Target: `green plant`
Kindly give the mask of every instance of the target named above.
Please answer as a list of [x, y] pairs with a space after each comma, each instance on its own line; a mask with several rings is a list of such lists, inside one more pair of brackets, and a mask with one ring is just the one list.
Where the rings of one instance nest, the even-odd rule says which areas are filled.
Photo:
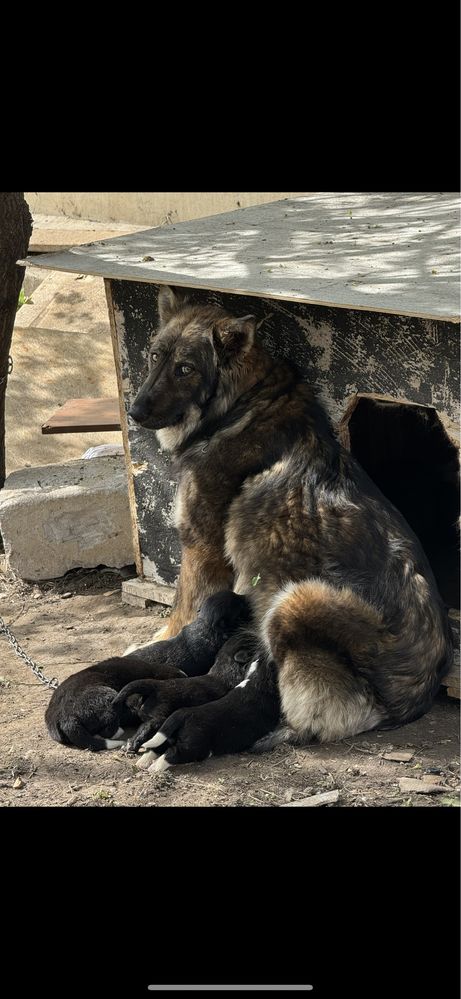
[[17, 309], [18, 311], [20, 307], [25, 304], [33, 304], [33, 300], [29, 297], [25, 295], [23, 287], [20, 292], [18, 302]]
[[104, 789], [101, 789], [101, 790], [94, 792], [93, 796], [95, 799], [104, 800], [111, 800], [113, 796], [112, 793]]

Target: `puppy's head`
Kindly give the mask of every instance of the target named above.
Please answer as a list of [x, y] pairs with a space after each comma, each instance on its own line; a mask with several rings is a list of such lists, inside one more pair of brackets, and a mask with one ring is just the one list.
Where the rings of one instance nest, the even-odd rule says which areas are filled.
[[251, 606], [247, 598], [229, 591], [222, 591], [205, 599], [200, 609], [198, 619], [204, 624], [208, 631], [215, 635], [223, 641], [227, 641], [236, 629], [249, 623], [251, 615]]
[[224, 678], [229, 687], [235, 686], [243, 681], [252, 662], [257, 659], [260, 648], [260, 643], [257, 636], [246, 633], [237, 632], [221, 647], [216, 656], [212, 669], [212, 675]]
[[205, 410], [219, 391], [221, 381], [232, 372], [233, 378], [239, 361], [250, 349], [253, 343], [256, 321], [254, 316], [233, 317], [219, 307], [192, 305], [182, 290], [163, 286], [159, 293], [158, 303], [160, 327], [151, 342], [148, 359], [148, 374], [129, 411], [130, 417], [145, 428], [157, 430], [173, 429], [162, 443], [167, 447], [179, 443], [198, 426]]

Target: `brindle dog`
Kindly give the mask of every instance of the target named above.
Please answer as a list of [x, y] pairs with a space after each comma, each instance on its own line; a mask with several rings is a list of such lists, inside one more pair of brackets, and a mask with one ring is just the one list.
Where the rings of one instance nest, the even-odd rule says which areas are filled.
[[235, 317], [218, 307], [193, 305], [181, 291], [166, 287], [159, 292], [160, 327], [150, 346], [148, 375], [130, 410], [131, 417], [154, 432], [175, 458], [179, 476], [176, 522], [182, 544], [182, 562], [176, 600], [164, 637], [172, 636], [192, 620], [205, 596], [227, 587], [250, 597], [260, 641], [259, 664], [247, 681], [214, 703], [174, 713], [175, 723], [163, 725], [155, 744], [167, 748], [163, 762], [188, 762], [219, 750], [218, 734], [227, 729], [226, 751], [246, 748], [253, 737], [247, 724], [239, 726], [242, 709], [254, 716], [256, 738], [275, 722], [268, 704], [280, 703], [281, 738], [333, 740], [378, 727], [394, 727], [417, 718], [429, 709], [452, 660], [452, 642], [446, 610], [421, 545], [400, 513], [385, 498], [350, 454], [339, 446], [328, 419], [314, 393], [290, 362], [272, 359], [255, 337], [256, 322], [253, 316]]

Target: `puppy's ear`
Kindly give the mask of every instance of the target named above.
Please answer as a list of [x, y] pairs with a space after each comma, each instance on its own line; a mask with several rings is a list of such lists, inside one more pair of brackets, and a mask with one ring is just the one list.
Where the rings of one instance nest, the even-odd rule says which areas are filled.
[[227, 317], [217, 322], [214, 327], [213, 332], [213, 337], [216, 349], [220, 353], [226, 358], [230, 359], [238, 355], [244, 355], [250, 350], [254, 342], [256, 326], [256, 317], [252, 315], [247, 315], [243, 317]]
[[189, 295], [187, 291], [180, 288], [174, 288], [170, 286], [162, 286], [159, 291], [158, 298], [158, 311], [161, 324], [165, 325], [172, 317], [176, 313], [189, 301]]
[[237, 649], [233, 656], [234, 660], [239, 663], [244, 664], [251, 661], [253, 655], [253, 651], [248, 648], [242, 647]]

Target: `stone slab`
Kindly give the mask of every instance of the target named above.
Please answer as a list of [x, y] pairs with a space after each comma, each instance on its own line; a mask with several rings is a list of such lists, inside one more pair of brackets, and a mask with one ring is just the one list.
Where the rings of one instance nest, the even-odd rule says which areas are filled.
[[80, 567], [94, 567], [101, 564], [113, 567], [120, 567], [134, 562], [125, 464], [123, 456], [116, 455], [25, 469], [14, 472], [7, 478], [4, 489], [0, 492], [0, 526], [10, 567], [22, 578], [30, 580], [52, 579], [62, 576], [68, 570]]

